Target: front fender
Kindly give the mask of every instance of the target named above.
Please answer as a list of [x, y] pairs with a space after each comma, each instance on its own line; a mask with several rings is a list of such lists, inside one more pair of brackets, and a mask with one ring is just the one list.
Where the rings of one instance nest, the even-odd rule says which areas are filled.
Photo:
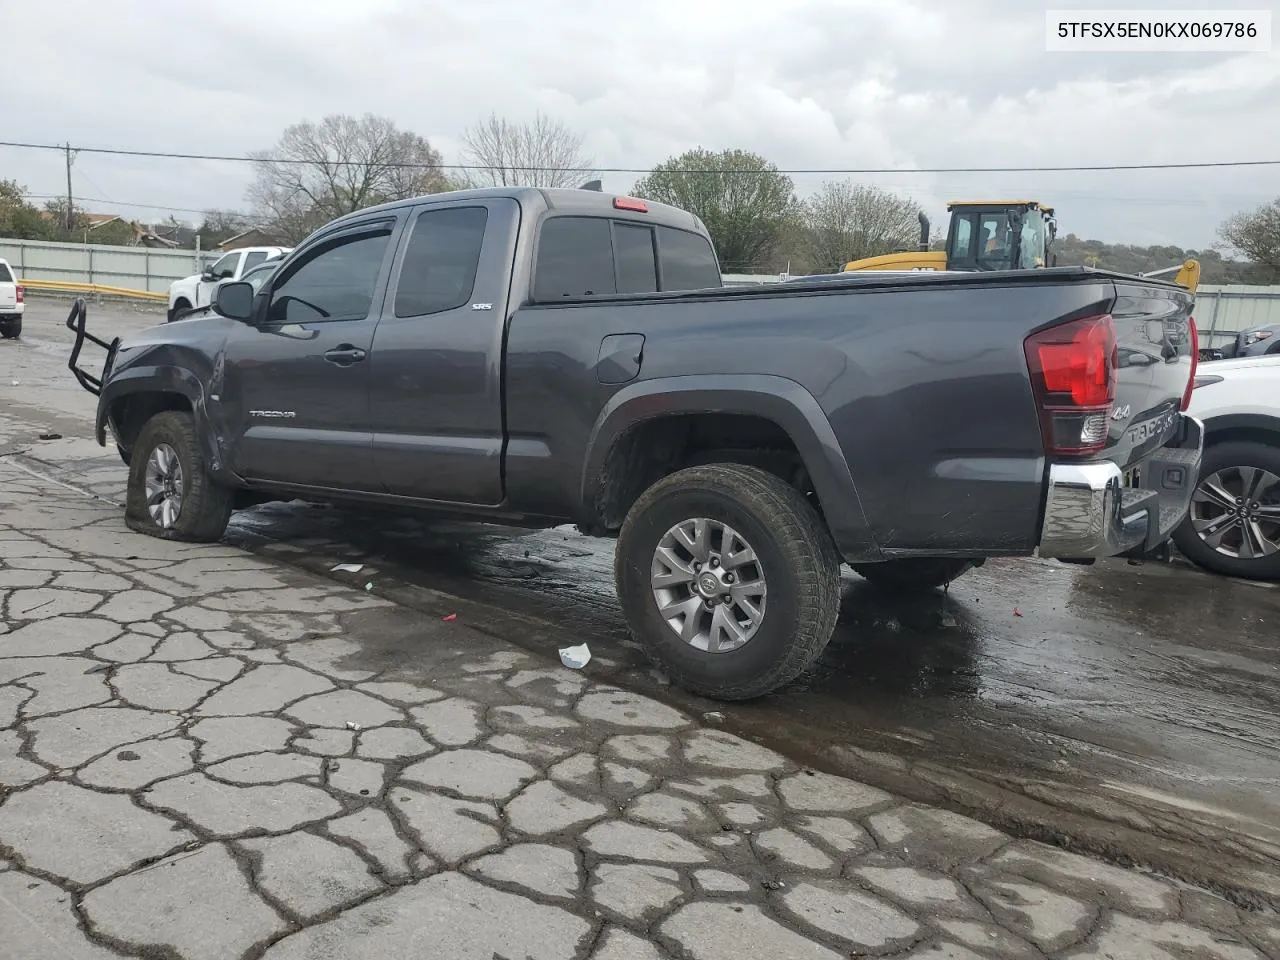
[[754, 415], [770, 420], [784, 430], [794, 443], [811, 478], [837, 548], [847, 561], [871, 561], [884, 558], [873, 538], [847, 462], [829, 421], [816, 399], [799, 383], [783, 377], [750, 374], [676, 377], [639, 381], [615, 393], [597, 418], [590, 435], [580, 487], [582, 515], [590, 514], [610, 450], [626, 431], [647, 420], [676, 414], [711, 413]]
[[[105, 446], [108, 421], [112, 420], [113, 432], [118, 433], [121, 425], [113, 420], [113, 414], [120, 402], [133, 396], [180, 397], [189, 407], [205, 459], [216, 477], [224, 472], [210, 426], [206, 387], [194, 372], [179, 366], [138, 364], [112, 373], [103, 387], [98, 403], [95, 428], [98, 444]], [[173, 405], [159, 404], [156, 409], [171, 409]]]

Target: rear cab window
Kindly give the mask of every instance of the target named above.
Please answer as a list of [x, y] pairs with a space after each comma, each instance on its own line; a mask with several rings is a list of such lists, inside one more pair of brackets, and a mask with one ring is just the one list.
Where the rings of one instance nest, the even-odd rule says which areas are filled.
[[14, 282], [14, 278], [6, 262], [0, 261], [0, 283], [9, 283]]
[[598, 216], [565, 216], [553, 216], [542, 223], [537, 245], [534, 271], [533, 298], [537, 303], [604, 295], [635, 294], [722, 287], [722, 280], [710, 240], [699, 234], [664, 225]]

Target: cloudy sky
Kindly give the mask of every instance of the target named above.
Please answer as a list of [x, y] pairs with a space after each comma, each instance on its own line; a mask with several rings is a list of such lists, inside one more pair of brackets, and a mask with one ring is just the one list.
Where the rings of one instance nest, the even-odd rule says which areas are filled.
[[[761, 153], [784, 169], [889, 168], [902, 172], [856, 177], [916, 197], [939, 223], [948, 198], [1032, 196], [1056, 205], [1061, 232], [1119, 242], [1208, 246], [1223, 218], [1280, 196], [1280, 166], [1209, 170], [1015, 174], [935, 174], [910, 171], [938, 167], [1073, 165], [1280, 160], [1280, 54], [1046, 53], [1044, 7], [1024, 0], [646, 0], [612, 4], [583, 0], [358, 0], [110, 0], [0, 0], [0, 21], [12, 32], [4, 67], [7, 90], [0, 139], [237, 156], [273, 145], [287, 124], [336, 112], [381, 114], [423, 135], [457, 163], [461, 131], [493, 110], [519, 120], [542, 110], [583, 133], [586, 153], [601, 167], [643, 168], [690, 147], [739, 147]], [[208, 207], [246, 209], [247, 164], [80, 154], [73, 167], [74, 190], [92, 210], [192, 218]], [[65, 171], [59, 154], [0, 147], [0, 177], [14, 177], [37, 196], [64, 193]], [[1270, 10], [1278, 24], [1278, 0], [1237, 0], [1231, 6]], [[636, 175], [606, 175], [605, 189], [626, 191]], [[821, 185], [821, 173], [794, 176], [801, 195]], [[1193, 9], [1210, 5], [1162, 0], [1163, 9]], [[1108, 6], [1060, 0], [1054, 7]]]

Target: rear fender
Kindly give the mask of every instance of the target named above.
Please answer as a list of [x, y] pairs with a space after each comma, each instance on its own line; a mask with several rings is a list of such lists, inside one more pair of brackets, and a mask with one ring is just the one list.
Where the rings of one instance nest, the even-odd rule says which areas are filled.
[[710, 413], [753, 415], [772, 421], [786, 433], [797, 449], [814, 486], [836, 546], [846, 561], [869, 561], [884, 559], [871, 533], [845, 457], [827, 417], [814, 397], [799, 383], [785, 378], [765, 375], [720, 375], [662, 378], [633, 383], [612, 396], [592, 428], [581, 483], [580, 506], [583, 517], [592, 515], [609, 452], [627, 431], [642, 422], [671, 415]]

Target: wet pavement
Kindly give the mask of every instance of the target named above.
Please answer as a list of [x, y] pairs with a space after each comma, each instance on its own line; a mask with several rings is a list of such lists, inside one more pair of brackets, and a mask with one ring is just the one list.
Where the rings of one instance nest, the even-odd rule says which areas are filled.
[[[1274, 586], [1231, 581], [1177, 563], [1136, 566], [1114, 561], [1084, 568], [1026, 560], [993, 561], [959, 579], [947, 593], [895, 599], [848, 573], [838, 633], [813, 676], [758, 704], [723, 705], [691, 698], [666, 686], [627, 637], [612, 594], [611, 545], [581, 537], [570, 529], [536, 532], [398, 518], [294, 503], [272, 504], [236, 515], [229, 540], [428, 612], [455, 613], [473, 628], [554, 658], [557, 647], [586, 641], [612, 682], [653, 694], [822, 769], [976, 816], [1002, 830], [1164, 870], [1212, 886], [1245, 903], [1280, 898], [1280, 593]], [[0, 453], [21, 453], [11, 462], [118, 500], [123, 472], [114, 455], [86, 442], [93, 403], [66, 375], [65, 305], [36, 302], [24, 344], [0, 352]], [[91, 308], [89, 317], [115, 333], [153, 321], [131, 310]], [[366, 563], [358, 575], [331, 573], [334, 563]]]

